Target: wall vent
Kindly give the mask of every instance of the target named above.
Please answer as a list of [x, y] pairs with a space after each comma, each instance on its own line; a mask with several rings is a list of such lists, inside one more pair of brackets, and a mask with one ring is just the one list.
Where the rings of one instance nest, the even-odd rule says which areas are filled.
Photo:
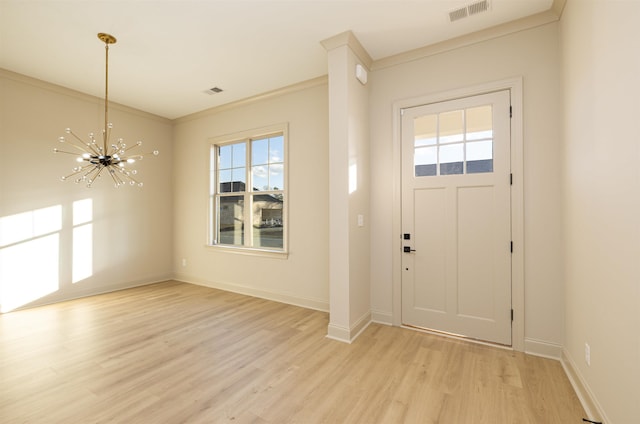
[[453, 10], [449, 12], [449, 18], [450, 22], [454, 22], [461, 19], [484, 12], [488, 11], [490, 9], [490, 5], [489, 0], [480, 0]]

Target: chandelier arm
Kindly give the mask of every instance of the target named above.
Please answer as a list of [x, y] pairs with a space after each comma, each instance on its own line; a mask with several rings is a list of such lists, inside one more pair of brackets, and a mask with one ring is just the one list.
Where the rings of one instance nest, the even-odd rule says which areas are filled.
[[89, 167], [88, 173], [87, 171], [83, 176], [84, 177], [90, 177], [92, 173], [96, 172], [96, 176], [101, 167], [101, 165], [91, 164], [86, 166]]
[[[70, 129], [68, 129], [68, 133], [70, 134], [77, 140], [81, 143], [83, 147], [82, 148], [85, 153], [86, 151], [85, 146], [91, 150], [91, 151], [97, 155], [98, 155], [102, 154], [95, 148], [94, 148], [92, 143], [86, 143], [76, 134]], [[68, 143], [71, 145], [77, 148], [79, 147], [73, 143]]]
[[125, 150], [124, 148], [124, 152], [128, 152], [128, 151], [138, 147], [141, 145], [137, 144], [137, 143], [132, 146], [128, 147]]
[[115, 175], [115, 171], [114, 170], [110, 168], [109, 170], [109, 174], [113, 180], [116, 186], [117, 187], [121, 185], [122, 183], [119, 178]]
[[88, 186], [90, 186], [93, 182], [99, 173], [99, 166], [95, 165], [94, 166], [93, 168], [92, 168], [82, 176], [82, 180], [88, 180]]
[[83, 146], [80, 146], [73, 142], [65, 139], [61, 142], [67, 143], [65, 144], [76, 149], [84, 153], [87, 153], [87, 149]]
[[96, 171], [95, 175], [94, 175], [90, 177], [90, 181], [88, 185], [89, 186], [98, 178], [105, 167], [101, 165], [96, 165], [96, 168], [91, 172]]
[[68, 178], [79, 174], [83, 172], [88, 168], [94, 166], [91, 164], [87, 164], [89, 165], [85, 165], [79, 169], [78, 169], [74, 172], [68, 175], [62, 177], [61, 179], [64, 180], [68, 179]]
[[72, 155], [77, 156], [78, 154], [74, 152], [70, 152], [62, 150], [60, 150], [56, 148], [54, 148], [54, 153], [63, 153]]
[[125, 168], [116, 167], [116, 169], [122, 176], [136, 184], [140, 184], [140, 182], [134, 178], [129, 174], [132, 174], [124, 169]]

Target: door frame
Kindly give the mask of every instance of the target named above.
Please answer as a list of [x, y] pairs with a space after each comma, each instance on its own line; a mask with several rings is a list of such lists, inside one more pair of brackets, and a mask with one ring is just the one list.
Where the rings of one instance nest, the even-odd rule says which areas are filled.
[[393, 103], [393, 197], [392, 226], [393, 230], [392, 245], [392, 325], [402, 326], [401, 314], [402, 310], [401, 296], [402, 276], [401, 270], [402, 266], [402, 224], [401, 131], [402, 126], [401, 113], [403, 109], [483, 94], [496, 91], [510, 90], [512, 111], [511, 126], [511, 171], [513, 178], [511, 189], [511, 217], [513, 249], [511, 270], [513, 319], [512, 324], [512, 348], [517, 351], [524, 351], [524, 320], [525, 314], [524, 283], [524, 226], [523, 119], [522, 76], [502, 80], [399, 100]]

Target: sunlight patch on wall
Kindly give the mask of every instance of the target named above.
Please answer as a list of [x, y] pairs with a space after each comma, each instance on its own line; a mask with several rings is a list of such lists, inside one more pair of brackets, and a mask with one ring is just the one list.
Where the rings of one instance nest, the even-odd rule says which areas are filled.
[[29, 303], [59, 289], [59, 256], [60, 232], [62, 225], [62, 209], [61, 205], [54, 206], [25, 212], [0, 218], [0, 312], [7, 312]]
[[93, 226], [92, 222], [93, 218], [92, 199], [85, 199], [73, 202], [73, 248], [72, 271], [72, 283], [76, 283], [93, 275]]
[[354, 193], [357, 189], [358, 185], [358, 169], [357, 164], [351, 164], [349, 167], [349, 194], [350, 194]]

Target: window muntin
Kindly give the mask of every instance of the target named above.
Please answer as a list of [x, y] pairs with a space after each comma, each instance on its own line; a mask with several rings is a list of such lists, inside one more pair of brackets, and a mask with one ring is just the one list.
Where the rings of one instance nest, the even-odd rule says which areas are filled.
[[221, 246], [282, 252], [286, 251], [286, 194], [285, 131], [278, 132], [226, 142], [211, 145], [211, 231], [209, 244]]
[[414, 119], [414, 173], [415, 177], [493, 172], [493, 150], [492, 105], [484, 105], [478, 107], [468, 108], [421, 116]]

